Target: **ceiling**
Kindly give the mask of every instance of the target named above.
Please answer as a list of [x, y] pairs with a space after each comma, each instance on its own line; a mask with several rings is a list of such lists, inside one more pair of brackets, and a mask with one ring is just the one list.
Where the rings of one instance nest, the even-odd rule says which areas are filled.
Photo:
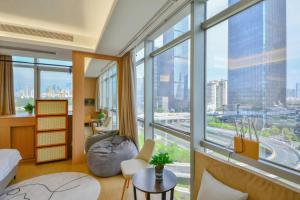
[[[16, 25], [23, 27], [74, 35], [74, 42], [39, 37], [30, 35], [5, 32], [0, 30], [0, 53], [6, 53], [29, 56], [31, 54], [35, 54], [31, 51], [8, 49], [2, 47], [11, 47], [24, 49], [43, 50], [49, 49], [57, 54], [48, 55], [44, 53], [39, 54], [40, 57], [49, 57], [70, 60], [72, 50], [94, 52], [109, 55], [120, 56], [122, 51], [126, 48], [131, 41], [153, 18], [159, 12], [161, 8], [167, 4], [180, 4], [184, 1], [176, 0], [44, 0], [40, 1], [36, 0], [28, 0], [24, 1], [16, 0], [0, 0], [0, 29], [2, 24]], [[86, 75], [90, 77], [95, 77], [108, 63], [103, 61], [95, 63], [91, 61], [86, 70]], [[159, 23], [164, 20], [168, 12], [165, 12], [165, 16], [156, 22]]]
[[25, 41], [29, 40], [33, 43], [39, 42], [48, 43], [54, 43], [58, 47], [71, 49], [88, 50], [94, 50], [101, 36], [107, 21], [114, 7], [117, 0], [36, 0], [27, 0], [23, 1], [17, 0], [0, 1], [0, 23], [7, 25], [15, 25], [21, 27], [68, 34], [74, 36], [74, 42], [54, 41], [50, 39], [19, 34], [1, 32], [0, 36], [4, 37], [22, 39]]
[[112, 15], [105, 30], [101, 39], [96, 48], [97, 53], [113, 55], [118, 55], [123, 48], [124, 48], [134, 35], [138, 33], [143, 27], [168, 0], [119, 0], [115, 7]]
[[85, 77], [94, 78], [99, 77], [102, 72], [106, 66], [113, 62], [111, 61], [95, 59], [87, 58], [85, 60]]

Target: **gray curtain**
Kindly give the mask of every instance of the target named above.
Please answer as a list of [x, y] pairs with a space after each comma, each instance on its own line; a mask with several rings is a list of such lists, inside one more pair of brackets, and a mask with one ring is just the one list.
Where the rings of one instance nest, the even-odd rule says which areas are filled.
[[10, 115], [15, 114], [14, 90], [13, 81], [13, 66], [11, 60], [12, 62], [12, 56], [0, 55], [0, 115]]

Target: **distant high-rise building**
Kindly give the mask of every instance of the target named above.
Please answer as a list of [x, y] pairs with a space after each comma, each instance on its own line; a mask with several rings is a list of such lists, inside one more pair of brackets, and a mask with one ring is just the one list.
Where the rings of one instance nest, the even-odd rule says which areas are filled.
[[[186, 41], [178, 45], [173, 48], [169, 49], [158, 56], [154, 60], [155, 64], [154, 79], [154, 87], [157, 91], [155, 95], [156, 102], [155, 100], [157, 110], [161, 109], [165, 112], [189, 112], [189, 103], [190, 99], [189, 92], [189, 69], [188, 65], [189, 61], [189, 42]], [[162, 39], [163, 45], [171, 41], [175, 38], [182, 34], [188, 29], [189, 23], [189, 18], [185, 16], [185, 18], [163, 34]]]
[[217, 85], [216, 81], [211, 81], [207, 83], [207, 90], [206, 94], [207, 100], [206, 98], [207, 103], [207, 107], [208, 111], [215, 111], [216, 109], [217, 104], [216, 101], [216, 96], [217, 88], [216, 90]]
[[227, 93], [227, 81], [225, 80], [215, 80], [213, 81], [209, 81], [207, 85], [207, 109], [210, 111], [215, 111], [219, 109], [222, 109], [222, 107], [227, 105], [227, 98], [228, 100]]
[[[258, 108], [271, 107], [275, 105], [286, 105], [286, 1], [280, 0], [268, 0], [257, 4], [233, 17], [229, 18], [228, 23], [228, 59], [228, 104], [234, 109], [238, 104], [242, 107]], [[238, 1], [236, 0], [229, 0], [229, 5]]]

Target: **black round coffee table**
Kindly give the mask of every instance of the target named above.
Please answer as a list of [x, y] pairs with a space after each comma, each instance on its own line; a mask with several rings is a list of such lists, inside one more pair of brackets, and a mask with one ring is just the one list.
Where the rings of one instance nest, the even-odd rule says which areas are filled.
[[174, 189], [177, 183], [177, 179], [174, 173], [166, 169], [164, 169], [163, 174], [163, 181], [161, 182], [156, 182], [155, 177], [155, 169], [153, 168], [147, 168], [135, 174], [132, 179], [134, 194], [134, 199], [137, 200], [136, 189], [137, 189], [145, 193], [146, 193], [146, 200], [150, 200], [150, 194], [162, 194], [162, 200], [166, 200], [166, 193], [170, 191], [171, 192], [170, 197], [171, 200], [175, 199], [174, 198]]

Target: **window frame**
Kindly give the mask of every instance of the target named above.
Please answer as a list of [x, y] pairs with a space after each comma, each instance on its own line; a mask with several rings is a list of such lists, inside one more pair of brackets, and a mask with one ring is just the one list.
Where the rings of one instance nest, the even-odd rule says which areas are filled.
[[[154, 50], [154, 48], [151, 49], [151, 52], [147, 52], [149, 55], [150, 59], [154, 60], [154, 57], [159, 55], [170, 49], [174, 48], [174, 47], [183, 43], [189, 40], [191, 45], [192, 40], [191, 41], [192, 35], [192, 30], [190, 30], [185, 33], [179, 36], [167, 43], [162, 46], [161, 47]], [[167, 133], [175, 136], [185, 140], [190, 141], [190, 137], [191, 131], [187, 132], [177, 129], [164, 125], [155, 122], [154, 119], [154, 99], [152, 99], [152, 119], [150, 125], [153, 128], [163, 131], [167, 132]], [[154, 77], [152, 77], [151, 85], [153, 94], [154, 94]], [[192, 57], [191, 55], [193, 51], [190, 51], [190, 54], [189, 60], [191, 61]], [[181, 19], [182, 19], [190, 14], [186, 15], [183, 15]], [[190, 101], [190, 111], [192, 110], [191, 103]], [[189, 46], [190, 50], [191, 50], [191, 46], [190, 44]], [[153, 67], [152, 71], [153, 69], [154, 71], [154, 65]], [[191, 118], [190, 116], [190, 120], [191, 122]], [[153, 43], [152, 46], [154, 46]], [[154, 44], [154, 39], [153, 42]], [[190, 63], [191, 66], [191, 62]]]
[[[207, 103], [205, 98], [204, 102], [203, 115], [201, 120], [205, 125], [202, 129], [200, 139], [200, 147], [206, 149], [206, 148], [212, 150], [225, 156], [249, 165], [266, 172], [275, 175], [279, 178], [283, 178], [287, 180], [295, 183], [300, 185], [300, 175], [299, 171], [290, 168], [267, 160], [262, 158], [256, 161], [239, 155], [239, 154], [234, 152], [233, 150], [223, 146], [207, 140], [205, 138], [207, 122], [206, 111]], [[206, 98], [206, 86], [207, 82], [206, 77], [206, 60], [205, 56], [206, 48], [206, 31], [210, 28], [216, 25], [245, 10], [265, 0], [248, 0], [246, 1], [240, 1], [232, 5], [207, 19], [202, 20], [200, 28], [202, 33], [204, 34], [204, 38], [202, 38], [202, 43], [201, 47], [204, 51], [204, 61], [203, 66], [201, 73], [205, 74], [204, 81], [204, 85], [199, 89], [204, 91], [204, 95]], [[205, 13], [206, 11], [206, 5], [205, 7]]]
[[[116, 124], [116, 127], [112, 127], [117, 129], [119, 120], [118, 115], [118, 86], [117, 67], [117, 63], [113, 62], [111, 63], [113, 64], [109, 64], [101, 73], [98, 78], [100, 79], [100, 103], [99, 108], [102, 109], [106, 109], [110, 111], [112, 115], [112, 125]], [[114, 105], [113, 100], [114, 99], [113, 94], [113, 82], [115, 79], [116, 89], [116, 105]], [[106, 94], [106, 99], [103, 94], [103, 93], [104, 89]], [[117, 116], [116, 117], [116, 121], [114, 121], [113, 115]], [[105, 106], [103, 103], [104, 97], [105, 99]], [[105, 89], [104, 86], [104, 81], [105, 83]], [[108, 102], [111, 102], [111, 106], [110, 103]], [[113, 69], [115, 68], [116, 70]], [[111, 101], [110, 100], [111, 97]]]
[[[191, 130], [187, 133], [181, 130], [174, 129], [164, 125], [154, 122], [154, 101], [153, 97], [154, 91], [154, 74], [153, 76], [154, 68], [154, 57], [175, 46], [189, 40], [190, 44], [189, 46], [190, 50], [189, 61], [191, 71], [192, 52], [192, 48], [191, 44], [192, 40], [192, 4], [194, 3], [189, 2], [185, 2], [178, 10], [178, 12], [175, 12], [168, 17], [170, 21], [162, 23], [158, 29], [153, 32], [144, 39], [144, 71], [145, 76], [144, 79], [144, 119], [136, 119], [144, 124], [144, 139], [154, 139], [155, 130], [161, 131], [190, 143], [191, 147], [193, 146], [192, 138], [192, 134]], [[154, 46], [154, 39], [158, 36], [166, 31], [171, 27], [188, 15], [190, 15], [190, 30], [186, 32], [165, 44], [159, 48], [155, 49]], [[190, 183], [189, 192], [191, 199], [193, 195], [193, 154], [191, 149], [190, 151], [190, 175], [189, 179]], [[134, 64], [137, 66], [142, 63], [140, 61]], [[192, 108], [190, 100], [190, 113]]]
[[[29, 58], [33, 58], [33, 63], [27, 62], [17, 61], [13, 61], [13, 67], [26, 68], [30, 68], [34, 70], [34, 98], [35, 100], [41, 98], [40, 88], [41, 86], [41, 78], [40, 80], [41, 75], [41, 71], [63, 72], [71, 73], [72, 75], [72, 66], [62, 65], [50, 64], [44, 63], [40, 63], [38, 62], [40, 58], [34, 57], [27, 57]], [[72, 112], [72, 110], [68, 110], [71, 112]]]

